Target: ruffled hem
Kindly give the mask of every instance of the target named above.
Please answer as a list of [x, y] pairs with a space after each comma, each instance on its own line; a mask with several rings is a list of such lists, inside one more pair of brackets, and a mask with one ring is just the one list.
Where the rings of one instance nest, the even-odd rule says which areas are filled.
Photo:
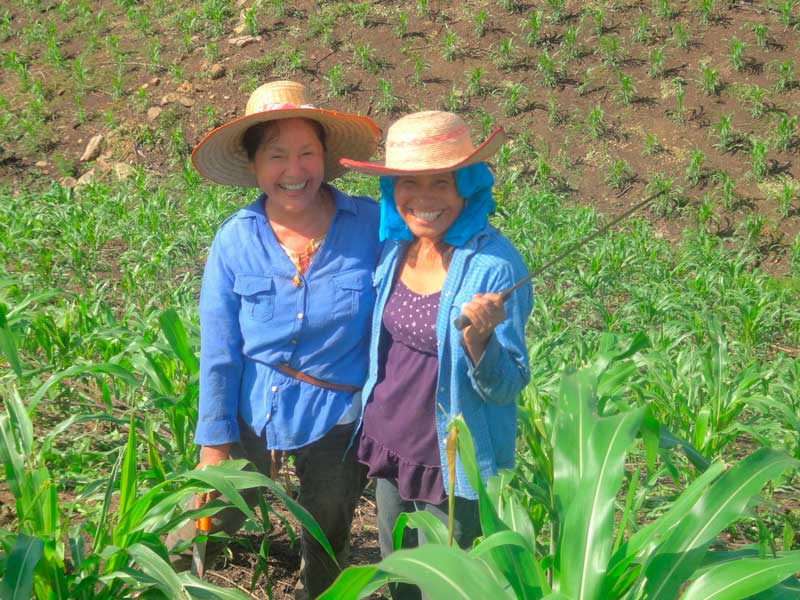
[[400, 497], [407, 501], [419, 501], [437, 505], [443, 503], [447, 498], [444, 489], [441, 466], [417, 464], [397, 454], [377, 440], [362, 432], [358, 452], [358, 460], [368, 467], [368, 478], [377, 478], [396, 480]]

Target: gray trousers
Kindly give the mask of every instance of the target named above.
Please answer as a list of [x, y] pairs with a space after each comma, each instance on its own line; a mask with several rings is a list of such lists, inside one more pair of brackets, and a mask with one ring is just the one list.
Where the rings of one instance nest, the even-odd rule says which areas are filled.
[[[355, 509], [366, 481], [366, 468], [357, 461], [355, 446], [347, 450], [354, 427], [353, 423], [336, 426], [322, 438], [306, 446], [290, 452], [294, 457], [295, 470], [300, 484], [298, 501], [316, 520], [325, 534], [341, 567], [346, 567], [349, 557], [351, 525]], [[323, 592], [335, 579], [340, 571], [319, 543], [303, 529], [301, 537], [301, 550], [303, 566], [302, 579], [309, 597], [314, 598]], [[251, 461], [260, 472], [269, 476], [271, 459], [264, 440], [254, 434], [246, 427], [241, 427], [241, 441], [232, 448], [232, 458], [245, 458]], [[224, 531], [231, 535], [235, 534], [244, 522], [246, 516], [234, 507], [219, 512], [212, 519], [212, 531]], [[168, 536], [166, 544], [170, 548], [180, 541], [195, 537], [195, 525], [191, 521], [182, 528]], [[206, 564], [211, 565], [222, 549], [222, 545], [209, 542], [206, 554]], [[257, 506], [260, 489], [246, 490], [243, 495], [250, 506]]]
[[[397, 517], [404, 512], [427, 511], [446, 525], [448, 521], [448, 501], [438, 505], [417, 501], [406, 501], [401, 498], [396, 484], [393, 480], [376, 479], [376, 497], [379, 540], [381, 555], [384, 558], [393, 552], [393, 538], [392, 534]], [[478, 501], [456, 497], [454, 505], [454, 539], [461, 549], [470, 548], [474, 539], [481, 534]], [[390, 584], [389, 589], [394, 600], [418, 600], [422, 597], [418, 587], [407, 584]], [[405, 529], [401, 548], [413, 548], [425, 543], [424, 536], [420, 529], [415, 535], [413, 530]]]

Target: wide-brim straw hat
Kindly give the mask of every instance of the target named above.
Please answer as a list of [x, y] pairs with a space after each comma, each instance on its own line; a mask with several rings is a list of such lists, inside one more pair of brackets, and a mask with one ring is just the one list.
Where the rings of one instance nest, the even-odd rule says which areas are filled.
[[391, 125], [387, 133], [384, 161], [364, 161], [353, 156], [341, 159], [341, 163], [348, 168], [364, 174], [388, 176], [432, 174], [451, 171], [486, 160], [494, 154], [507, 139], [504, 131], [500, 128], [494, 131], [477, 147], [473, 146], [467, 124], [457, 114], [441, 111], [424, 111], [404, 116]]
[[315, 107], [307, 100], [305, 85], [285, 80], [263, 84], [252, 93], [247, 103], [244, 116], [232, 120], [211, 131], [197, 144], [192, 153], [192, 162], [201, 175], [218, 183], [246, 187], [258, 187], [256, 177], [249, 167], [249, 160], [241, 141], [247, 129], [254, 125], [264, 122], [299, 117], [319, 122], [325, 132], [324, 180], [330, 181], [347, 171], [339, 162], [342, 157], [357, 157], [363, 161], [372, 156], [377, 148], [380, 132], [376, 124], [369, 118]]

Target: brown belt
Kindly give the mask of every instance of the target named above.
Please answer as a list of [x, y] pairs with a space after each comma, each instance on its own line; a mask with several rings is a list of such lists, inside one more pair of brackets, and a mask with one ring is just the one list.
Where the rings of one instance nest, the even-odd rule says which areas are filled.
[[295, 370], [285, 364], [275, 365], [275, 368], [283, 373], [296, 379], [316, 386], [337, 391], [356, 392], [362, 389], [360, 387], [340, 384], [324, 381]]

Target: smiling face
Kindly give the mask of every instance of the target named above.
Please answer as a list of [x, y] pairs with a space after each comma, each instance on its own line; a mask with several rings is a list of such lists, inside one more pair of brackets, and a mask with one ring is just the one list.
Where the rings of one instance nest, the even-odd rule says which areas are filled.
[[292, 213], [302, 212], [310, 208], [315, 208], [320, 199], [319, 191], [324, 178], [324, 147], [316, 128], [309, 120], [300, 118], [274, 121], [275, 126], [266, 132], [250, 163], [250, 168], [254, 173], [260, 188], [266, 193], [270, 207]]
[[415, 237], [441, 240], [462, 210], [464, 202], [458, 193], [453, 172], [430, 175], [398, 176], [395, 181], [394, 197], [397, 210]]

